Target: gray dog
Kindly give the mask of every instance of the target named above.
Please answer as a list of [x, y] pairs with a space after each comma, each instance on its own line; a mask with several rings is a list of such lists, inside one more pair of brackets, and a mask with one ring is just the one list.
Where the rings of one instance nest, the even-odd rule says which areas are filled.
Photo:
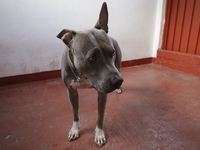
[[62, 57], [61, 70], [62, 79], [68, 90], [68, 94], [71, 104], [73, 112], [73, 125], [68, 135], [69, 141], [77, 139], [79, 136], [79, 127], [80, 129], [79, 120], [78, 109], [79, 105], [78, 100], [78, 94], [77, 89], [82, 88], [95, 88], [98, 93], [98, 116], [97, 123], [95, 131], [95, 140], [94, 140], [97, 145], [102, 146], [106, 141], [103, 129], [103, 124], [104, 114], [107, 98], [107, 94], [115, 90], [116, 89], [117, 93], [122, 93], [121, 86], [123, 79], [120, 73], [121, 63], [121, 51], [116, 40], [115, 40], [107, 35], [108, 31], [108, 17], [107, 4], [104, 2], [102, 6], [98, 21], [94, 28], [90, 30], [86, 30], [78, 32], [72, 30], [64, 29], [57, 35], [67, 46]]

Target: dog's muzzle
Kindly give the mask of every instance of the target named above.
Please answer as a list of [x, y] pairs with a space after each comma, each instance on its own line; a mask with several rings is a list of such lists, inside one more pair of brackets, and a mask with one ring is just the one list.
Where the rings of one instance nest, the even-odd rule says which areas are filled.
[[121, 76], [117, 77], [114, 77], [116, 78], [112, 79], [109, 86], [105, 86], [110, 88], [106, 88], [104, 89], [106, 93], [110, 93], [116, 89], [119, 89], [122, 84], [123, 80], [124, 81], [122, 77]]
[[114, 78], [111, 83], [114, 90], [117, 89], [119, 89], [122, 84], [123, 80], [124, 79], [120, 76], [121, 77]]

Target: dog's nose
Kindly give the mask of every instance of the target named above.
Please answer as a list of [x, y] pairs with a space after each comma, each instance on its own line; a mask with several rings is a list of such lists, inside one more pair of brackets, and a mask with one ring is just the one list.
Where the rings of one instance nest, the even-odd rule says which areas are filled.
[[121, 85], [123, 81], [123, 79], [120, 75], [120, 77], [114, 78], [112, 81], [112, 86], [116, 89], [120, 88]]

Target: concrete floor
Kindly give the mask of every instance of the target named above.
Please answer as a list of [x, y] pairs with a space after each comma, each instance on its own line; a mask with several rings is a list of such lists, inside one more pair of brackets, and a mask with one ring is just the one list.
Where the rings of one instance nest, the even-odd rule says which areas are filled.
[[123, 94], [119, 95], [114, 92], [109, 94], [107, 104], [105, 115], [104, 130], [106, 134], [107, 142], [101, 149], [94, 142], [94, 132], [96, 124], [97, 114], [97, 92], [93, 89], [79, 90], [80, 104], [80, 124], [81, 122], [80, 137], [78, 140], [70, 142], [66, 138], [72, 124], [72, 113], [70, 103], [67, 96], [67, 90], [60, 79], [55, 79], [15, 85], [0, 87], [0, 150], [41, 150], [45, 149], [56, 150], [66, 150], [74, 149], [81, 150], [85, 149], [118, 150], [126, 149], [131, 150], [200, 150], [200, 78], [181, 73], [167, 68], [152, 64], [135, 67], [122, 68], [122, 76], [124, 77], [123, 90]]

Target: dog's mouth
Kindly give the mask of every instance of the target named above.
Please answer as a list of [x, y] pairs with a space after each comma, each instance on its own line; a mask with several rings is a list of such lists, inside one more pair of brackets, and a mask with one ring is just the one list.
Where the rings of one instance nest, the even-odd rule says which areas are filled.
[[112, 80], [110, 84], [104, 84], [101, 86], [100, 87], [92, 86], [94, 88], [98, 91], [104, 93], [110, 93], [114, 91], [115, 90], [120, 88], [123, 82], [124, 81], [122, 77], [117, 77], [119, 78], [114, 78], [116, 79]]

